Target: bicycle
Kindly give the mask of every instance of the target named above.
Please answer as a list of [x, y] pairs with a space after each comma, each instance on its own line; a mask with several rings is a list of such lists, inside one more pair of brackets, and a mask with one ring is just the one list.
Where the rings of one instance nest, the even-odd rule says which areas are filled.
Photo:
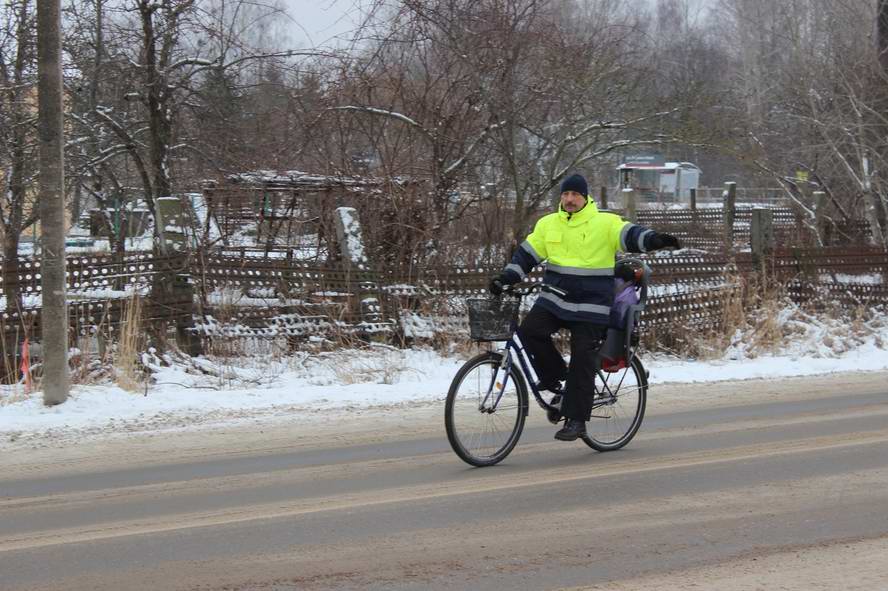
[[[543, 394], [539, 389], [539, 381], [517, 332], [520, 303], [524, 297], [536, 291], [553, 291], [562, 297], [567, 294], [557, 288], [539, 284], [510, 286], [501, 299], [479, 298], [467, 300], [471, 339], [480, 342], [506, 341], [502, 348], [484, 352], [467, 361], [457, 372], [448, 391], [445, 408], [445, 424], [448, 440], [455, 453], [468, 464], [479, 467], [495, 465], [507, 457], [517, 444], [529, 413], [528, 386], [539, 406], [545, 411], [550, 422], [557, 424], [561, 418], [559, 404], [561, 392]], [[624, 334], [611, 333], [590, 362], [597, 363], [591, 421], [587, 423], [587, 434], [581, 438], [591, 448], [600, 452], [617, 450], [629, 443], [640, 427], [645, 411], [649, 375], [638, 356], [638, 322], [647, 298], [650, 269], [641, 259], [622, 259], [640, 267], [633, 283], [639, 303], [629, 306]], [[607, 349], [611, 356], [603, 357], [602, 349]]]

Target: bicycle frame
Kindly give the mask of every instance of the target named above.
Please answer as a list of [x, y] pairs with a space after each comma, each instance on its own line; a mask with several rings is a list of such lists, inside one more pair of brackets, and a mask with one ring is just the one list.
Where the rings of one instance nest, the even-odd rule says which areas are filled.
[[[555, 409], [543, 400], [538, 387], [539, 379], [517, 333], [517, 323], [513, 321], [511, 329], [511, 335], [504, 346], [502, 363], [492, 377], [486, 393], [479, 405], [479, 411], [491, 413], [495, 411], [505, 391], [510, 371], [517, 357], [520, 370], [528, 383], [535, 399], [545, 411]], [[640, 303], [630, 307], [629, 324], [627, 328], [625, 361], [627, 365], [631, 363], [637, 352], [630, 339], [647, 300], [649, 267], [641, 261], [647, 271], [639, 287], [640, 291]], [[608, 385], [607, 375], [599, 366], [596, 372], [607, 395], [604, 399], [593, 401], [592, 410], [614, 401], [616, 397], [613, 392], [619, 390], [626, 373], [621, 377], [615, 389]], [[496, 388], [497, 392], [491, 404], [491, 399]], [[529, 414], [529, 408], [525, 408], [525, 414]]]
[[[479, 405], [479, 411], [490, 413], [495, 411], [506, 389], [510, 371], [517, 359], [519, 367], [527, 382], [534, 397], [543, 409], [550, 410], [554, 408], [543, 399], [538, 386], [538, 377], [516, 331], [513, 333], [503, 349], [503, 359], [499, 367], [492, 377], [486, 393]], [[607, 395], [606, 399], [597, 401], [592, 404], [592, 410], [613, 401], [615, 397], [614, 391], [619, 389], [626, 374], [623, 374], [615, 388], [609, 386], [607, 374], [598, 368], [596, 372]], [[636, 355], [635, 348], [631, 348], [628, 353], [626, 359], [628, 365]], [[525, 415], [529, 414], [529, 408], [525, 408]], [[496, 391], [495, 399], [490, 403], [490, 401]]]
[[[505, 345], [502, 362], [492, 377], [485, 396], [479, 405], [479, 410], [483, 412], [494, 412], [504, 393], [507, 385], [509, 374], [514, 362], [514, 358], [518, 359], [520, 369], [529, 384], [534, 395], [538, 402], [543, 402], [537, 387], [538, 377], [529, 359], [515, 327]], [[496, 398], [491, 405], [487, 406], [495, 387], [498, 391]], [[526, 408], [525, 415], [530, 411]]]
[[[480, 412], [494, 413], [506, 390], [508, 384], [510, 372], [517, 358], [519, 369], [524, 376], [537, 403], [546, 410], [554, 408], [544, 400], [538, 387], [539, 378], [515, 329], [503, 348], [503, 359], [487, 386], [487, 392], [477, 407]], [[599, 367], [596, 372], [603, 388], [602, 394], [606, 394], [606, 398], [593, 402], [592, 411], [611, 402], [615, 399], [614, 391], [620, 389], [626, 374], [622, 375], [615, 388], [608, 384], [608, 374]], [[636, 354], [636, 347], [630, 346], [626, 354], [626, 365], [630, 364]], [[531, 412], [529, 407], [524, 410], [525, 417]], [[495, 393], [496, 398], [490, 402]]]

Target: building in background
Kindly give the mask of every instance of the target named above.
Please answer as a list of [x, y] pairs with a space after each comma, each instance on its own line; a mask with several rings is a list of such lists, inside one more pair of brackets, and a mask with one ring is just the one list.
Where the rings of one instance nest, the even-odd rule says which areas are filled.
[[691, 162], [668, 162], [658, 154], [641, 154], [627, 157], [617, 168], [619, 176], [619, 189], [632, 188], [636, 190], [641, 198], [645, 200], [661, 202], [690, 202], [690, 190], [699, 188], [701, 169]]

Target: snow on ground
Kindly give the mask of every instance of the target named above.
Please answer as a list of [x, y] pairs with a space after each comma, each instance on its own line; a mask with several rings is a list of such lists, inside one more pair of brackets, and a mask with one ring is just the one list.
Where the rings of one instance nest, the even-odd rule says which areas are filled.
[[429, 350], [401, 350], [381, 346], [359, 351], [346, 351], [272, 361], [261, 358], [243, 360], [239, 366], [221, 365], [204, 360], [197, 365], [210, 366], [225, 377], [205, 375], [180, 365], [162, 368], [155, 376], [156, 383], [139, 392], [129, 392], [110, 384], [74, 386], [68, 401], [56, 407], [43, 407], [40, 393], [25, 394], [21, 386], [0, 395], [0, 448], [9, 443], [54, 439], [55, 443], [99, 436], [159, 430], [210, 427], [246, 421], [329, 421], [331, 409], [348, 410], [377, 407], [395, 408], [400, 405], [442, 400], [450, 380], [462, 361], [443, 357]]
[[[285, 421], [293, 423], [328, 421], [345, 413], [376, 411], [395, 413], [406, 407], [442, 404], [452, 378], [466, 355], [441, 355], [431, 350], [401, 350], [383, 345], [371, 345], [366, 348], [275, 359], [262, 355], [223, 364], [200, 358], [190, 367], [180, 364], [160, 369], [153, 384], [138, 392], [129, 392], [110, 384], [75, 386], [67, 403], [49, 408], [43, 406], [40, 393], [25, 394], [21, 386], [0, 391], [0, 448], [53, 445], [146, 432], [160, 432]], [[807, 318], [796, 310], [786, 310], [777, 319], [792, 338], [783, 344], [779, 354], [769, 354], [748, 345], [739, 333], [721, 358], [706, 361], [680, 359], [663, 355], [644, 355], [652, 385], [815, 375], [888, 369], [888, 326], [878, 318], [852, 331], [846, 321]], [[673, 396], [705, 396], [705, 389], [693, 389], [694, 395], [672, 387]], [[198, 368], [212, 369], [216, 375], [207, 375]]]

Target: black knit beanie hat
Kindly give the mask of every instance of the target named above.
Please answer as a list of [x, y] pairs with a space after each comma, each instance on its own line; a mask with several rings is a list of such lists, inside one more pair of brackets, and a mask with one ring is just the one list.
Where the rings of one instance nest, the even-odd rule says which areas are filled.
[[574, 191], [586, 197], [588, 196], [588, 187], [586, 179], [581, 174], [574, 174], [562, 181], [560, 190], [561, 194], [567, 191]]

